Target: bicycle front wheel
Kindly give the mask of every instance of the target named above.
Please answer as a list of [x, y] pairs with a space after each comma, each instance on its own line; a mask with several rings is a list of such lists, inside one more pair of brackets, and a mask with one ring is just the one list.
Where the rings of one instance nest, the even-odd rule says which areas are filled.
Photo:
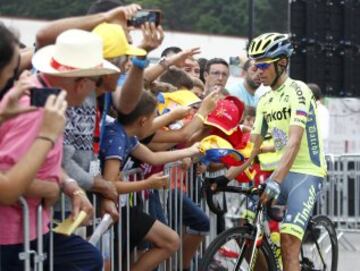
[[[206, 250], [201, 262], [199, 271], [241, 271], [250, 270], [249, 255], [251, 255], [251, 250], [254, 241], [254, 237], [251, 233], [251, 229], [248, 227], [237, 227], [226, 230], [213, 240]], [[263, 242], [258, 248], [257, 258], [254, 270], [274, 271], [277, 270], [276, 266], [276, 262], [272, 252], [267, 242], [264, 239]]]
[[328, 217], [320, 215], [312, 218], [306, 231], [302, 245], [302, 256], [301, 263], [303, 271], [314, 271], [312, 270], [321, 271], [336, 271], [338, 263], [338, 244], [336, 231], [334, 226], [332, 222]]

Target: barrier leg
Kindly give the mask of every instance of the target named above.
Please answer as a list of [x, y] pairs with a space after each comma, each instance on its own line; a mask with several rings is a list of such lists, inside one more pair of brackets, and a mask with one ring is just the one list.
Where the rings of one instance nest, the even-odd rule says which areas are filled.
[[30, 249], [30, 237], [29, 212], [29, 208], [27, 203], [25, 199], [21, 197], [19, 200], [22, 206], [23, 216], [23, 225], [24, 245], [24, 251], [19, 254], [19, 258], [24, 261], [24, 271], [30, 271], [30, 259], [32, 252]]
[[43, 271], [43, 263], [46, 258], [46, 254], [44, 254], [43, 249], [43, 242], [42, 223], [42, 216], [43, 208], [41, 203], [38, 207], [37, 212], [37, 253], [35, 257], [35, 265], [37, 266], [37, 270], [39, 271]]

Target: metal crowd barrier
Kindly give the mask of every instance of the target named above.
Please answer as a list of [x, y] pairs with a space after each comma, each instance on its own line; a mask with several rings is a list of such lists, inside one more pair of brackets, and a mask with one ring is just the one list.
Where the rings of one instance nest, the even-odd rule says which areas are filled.
[[[328, 175], [325, 180], [324, 185], [315, 209], [315, 213], [329, 216], [336, 226], [340, 242], [344, 247], [353, 251], [357, 250], [346, 237], [347, 232], [360, 233], [360, 155], [327, 155]], [[176, 223], [183, 220], [182, 194], [184, 193], [202, 208], [209, 217], [210, 221], [210, 232], [194, 257], [192, 263], [191, 270], [197, 270], [198, 264], [204, 250], [216, 235], [216, 216], [210, 212], [205, 202], [202, 198], [200, 190], [202, 177], [196, 176], [193, 166], [186, 170], [181, 169], [182, 163], [176, 162], [165, 165], [163, 173], [170, 176], [170, 189], [159, 191], [163, 210], [169, 226], [177, 232], [181, 239], [185, 231], [182, 223]], [[127, 229], [126, 238], [129, 238], [129, 226], [130, 221], [129, 210], [131, 204], [137, 205], [137, 197], [141, 197], [145, 211], [149, 210], [149, 203], [145, 191], [138, 193], [134, 193], [132, 197], [133, 201], [126, 200], [127, 215], [125, 221], [121, 221], [109, 229], [107, 233], [102, 236], [98, 246], [102, 253], [107, 254], [106, 260], [109, 264], [111, 270], [125, 270], [130, 270], [130, 254], [129, 240], [126, 241], [126, 251], [122, 252], [122, 223], [127, 223]], [[23, 210], [24, 250], [19, 256], [24, 262], [24, 271], [35, 270], [42, 271], [45, 258], [49, 257], [51, 271], [53, 268], [53, 255], [52, 233], [50, 237], [50, 251], [44, 251], [41, 238], [39, 238], [37, 250], [31, 250], [30, 246], [29, 209], [26, 201], [21, 197], [20, 202]], [[166, 262], [159, 267], [158, 271], [182, 270], [183, 266], [182, 243], [180, 249]], [[124, 172], [124, 181], [136, 181], [144, 178], [143, 173], [139, 168]], [[38, 236], [42, 237], [41, 230], [42, 206], [38, 207]], [[95, 212], [92, 224], [93, 231], [100, 221], [99, 215]], [[212, 173], [206, 172], [205, 176], [212, 177], [224, 174], [224, 170]], [[119, 248], [117, 254], [118, 262], [115, 261], [115, 245]], [[94, 194], [93, 203], [95, 207], [99, 201]], [[121, 219], [121, 203], [119, 197], [119, 213]], [[34, 269], [29, 266], [31, 261], [35, 262]], [[118, 244], [114, 242], [116, 233], [118, 237]], [[61, 218], [65, 218], [65, 210], [63, 210]], [[135, 249], [134, 258], [138, 255]], [[122, 259], [125, 254], [127, 259]], [[172, 189], [176, 192], [171, 193]], [[222, 197], [218, 198], [221, 202]]]
[[360, 154], [346, 154], [342, 155], [327, 155], [326, 157], [328, 169], [328, 174], [325, 180], [321, 194], [316, 207], [316, 213], [326, 215], [333, 221], [337, 229], [339, 242], [346, 249], [354, 251], [359, 250], [346, 238], [346, 233], [360, 233]]

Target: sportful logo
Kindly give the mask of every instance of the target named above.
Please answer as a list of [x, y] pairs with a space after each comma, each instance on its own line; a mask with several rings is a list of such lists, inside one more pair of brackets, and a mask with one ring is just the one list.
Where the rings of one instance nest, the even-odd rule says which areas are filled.
[[305, 98], [303, 94], [303, 92], [296, 82], [292, 82], [291, 87], [293, 87], [295, 90], [296, 94], [298, 98], [298, 102], [301, 104], [306, 105], [305, 102]]
[[283, 107], [282, 111], [275, 111], [271, 113], [265, 114], [265, 118], [268, 123], [276, 120], [280, 120], [290, 118], [291, 114], [291, 109], [289, 108]]

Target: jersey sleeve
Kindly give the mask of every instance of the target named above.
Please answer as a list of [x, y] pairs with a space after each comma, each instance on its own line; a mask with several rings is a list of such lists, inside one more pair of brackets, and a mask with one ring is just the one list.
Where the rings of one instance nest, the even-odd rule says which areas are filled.
[[267, 133], [268, 129], [267, 121], [266, 123], [265, 117], [263, 111], [263, 103], [264, 99], [262, 97], [258, 103], [256, 110], [256, 116], [254, 125], [251, 134], [261, 135], [264, 138]]
[[116, 159], [122, 161], [126, 160], [126, 152], [127, 144], [126, 135], [116, 128], [115, 124], [108, 126], [105, 127], [105, 128], [103, 145], [101, 149], [102, 156], [104, 160], [111, 159]]
[[309, 114], [310, 105], [312, 97], [312, 94], [310, 89], [304, 84], [294, 81], [292, 85], [294, 92], [290, 97], [291, 115], [290, 124], [288, 125], [296, 125], [305, 128]]

